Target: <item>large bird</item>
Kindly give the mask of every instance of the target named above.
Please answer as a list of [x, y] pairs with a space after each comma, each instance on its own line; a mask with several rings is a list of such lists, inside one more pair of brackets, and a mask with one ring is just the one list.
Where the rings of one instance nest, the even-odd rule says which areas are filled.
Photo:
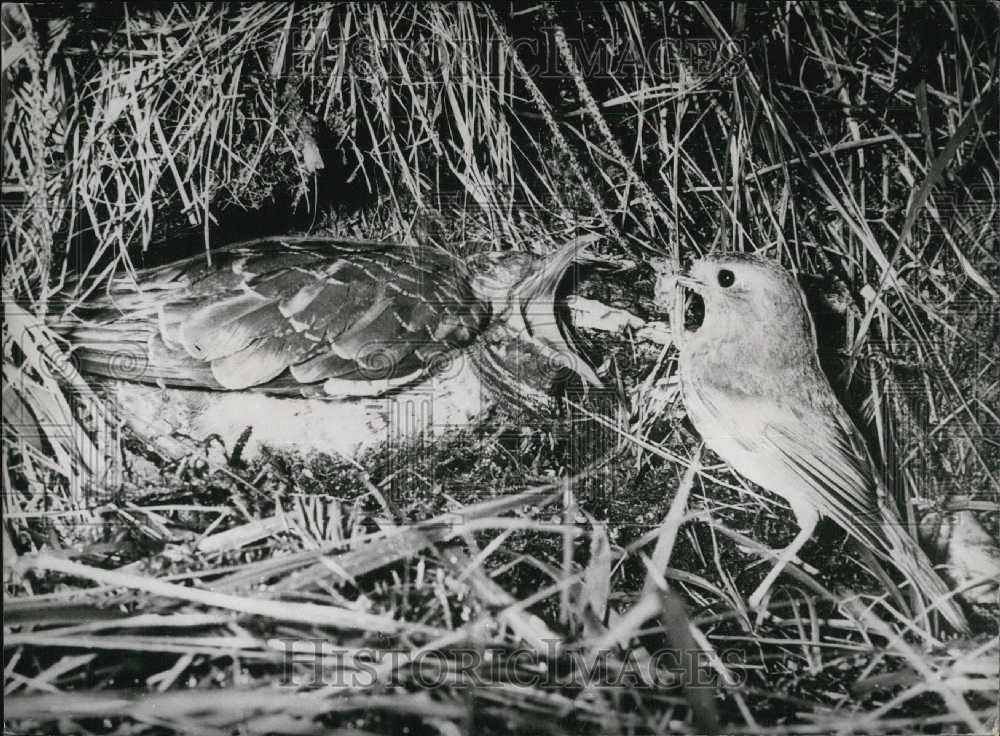
[[244, 457], [265, 445], [352, 455], [386, 439], [463, 425], [499, 397], [524, 405], [547, 401], [554, 384], [574, 374], [586, 385], [597, 387], [602, 383], [576, 346], [569, 323], [557, 305], [557, 290], [573, 263], [592, 262], [581, 238], [543, 257], [520, 252], [487, 253], [463, 259], [435, 248], [309, 237], [275, 237], [236, 244], [212, 253], [211, 264], [202, 255], [119, 278], [51, 326], [68, 341], [76, 367], [103, 383], [129, 424], [146, 436], [220, 437], [230, 448], [251, 427]]

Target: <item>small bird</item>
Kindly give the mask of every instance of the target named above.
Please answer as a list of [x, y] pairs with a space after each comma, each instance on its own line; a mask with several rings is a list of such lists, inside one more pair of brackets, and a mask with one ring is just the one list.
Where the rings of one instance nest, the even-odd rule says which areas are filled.
[[114, 279], [106, 290], [88, 295], [71, 313], [49, 320], [50, 326], [68, 342], [75, 365], [109, 389], [125, 419], [144, 436], [182, 434], [195, 438], [218, 436], [230, 447], [252, 426], [246, 459], [264, 445], [353, 455], [386, 439], [389, 433], [409, 436], [434, 426], [440, 430], [464, 423], [483, 410], [485, 401], [500, 395], [523, 406], [547, 400], [554, 382], [573, 373], [588, 386], [601, 386], [601, 381], [576, 346], [570, 326], [557, 309], [557, 290], [573, 263], [596, 262], [583, 248], [590, 237], [571, 242], [544, 258], [521, 252], [487, 253], [463, 259], [435, 248], [311, 237], [277, 237], [244, 242], [213, 252], [211, 263], [199, 256]]
[[821, 515], [833, 519], [856, 540], [899, 570], [919, 594], [935, 601], [937, 609], [957, 631], [969, 630], [964, 614], [922, 550], [903, 526], [860, 432], [834, 394], [818, 360], [815, 330], [803, 293], [792, 275], [777, 264], [754, 255], [728, 254], [705, 257], [693, 262], [685, 275], [661, 275], [656, 287], [658, 304], [670, 304], [677, 284], [701, 296], [705, 312], [700, 327], [685, 331], [679, 342], [681, 393], [689, 417], [709, 448], [750, 481], [787, 500], [796, 518], [800, 531], [747, 602], [758, 610], [772, 584], [812, 535]]
[[943, 562], [943, 576], [959, 590], [963, 600], [973, 605], [996, 608], [1000, 605], [1000, 545], [983, 526], [971, 510], [964, 509], [952, 512], [944, 511], [933, 511], [922, 517], [919, 530], [921, 540], [926, 541], [926, 547]]

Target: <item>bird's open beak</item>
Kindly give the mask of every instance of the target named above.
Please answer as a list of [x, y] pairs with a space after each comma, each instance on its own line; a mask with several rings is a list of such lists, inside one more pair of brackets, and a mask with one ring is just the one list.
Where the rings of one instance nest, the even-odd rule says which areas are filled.
[[513, 289], [508, 299], [520, 314], [530, 337], [539, 342], [541, 351], [557, 359], [570, 360], [572, 369], [587, 384], [602, 388], [603, 383], [578, 350], [570, 326], [556, 316], [556, 293], [559, 285], [572, 265], [599, 262], [599, 258], [587, 251], [586, 246], [600, 238], [588, 234], [566, 244], [550, 255], [543, 261], [538, 270]]
[[683, 287], [691, 289], [697, 292], [704, 286], [703, 282], [689, 276], [679, 275], [674, 277], [675, 283]]
[[674, 304], [674, 297], [678, 286], [688, 289], [698, 293], [704, 285], [700, 280], [681, 274], [661, 275], [657, 281], [655, 288], [654, 303], [668, 311], [672, 309]]
[[[668, 273], [660, 275], [655, 285], [654, 304], [669, 315], [672, 324], [685, 326], [685, 318], [686, 308], [692, 299], [682, 290], [690, 290], [700, 301], [701, 293], [707, 284], [689, 275]], [[674, 332], [675, 341], [683, 338], [686, 328]]]

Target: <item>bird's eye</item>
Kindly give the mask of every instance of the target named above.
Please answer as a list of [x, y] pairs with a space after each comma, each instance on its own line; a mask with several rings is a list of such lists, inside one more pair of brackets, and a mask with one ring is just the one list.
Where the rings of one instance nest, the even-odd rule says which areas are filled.
[[735, 281], [734, 273], [730, 270], [726, 269], [722, 269], [718, 272], [717, 279], [720, 286], [726, 288], [732, 285]]

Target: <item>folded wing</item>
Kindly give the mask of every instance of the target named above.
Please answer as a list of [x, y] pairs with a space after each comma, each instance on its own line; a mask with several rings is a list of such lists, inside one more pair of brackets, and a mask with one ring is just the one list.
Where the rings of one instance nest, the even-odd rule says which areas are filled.
[[[885, 538], [878, 531], [885, 519], [882, 503], [880, 485], [863, 439], [840, 405], [823, 399], [830, 391], [809, 390], [795, 391], [791, 386], [784, 397], [770, 396], [765, 400], [731, 388], [725, 391], [705, 391], [689, 383], [684, 399], [699, 406], [704, 424], [711, 428], [713, 442], [722, 457], [739, 469], [743, 475], [765, 488], [784, 489], [801, 494], [823, 515], [833, 519], [846, 530], [876, 551], [889, 552]], [[726, 405], [722, 407], [709, 400], [709, 396], [724, 396]]]
[[[135, 280], [116, 282], [108, 294], [88, 303], [81, 323], [68, 335], [85, 370], [100, 375], [178, 386], [291, 393], [326, 387], [342, 393], [344, 382], [357, 382], [359, 396], [371, 382], [406, 382], [423, 374], [441, 354], [470, 343], [489, 318], [489, 304], [475, 298], [457, 261], [444, 252], [404, 246], [309, 239], [268, 239], [215, 252], [210, 267], [202, 256], [138, 273]], [[145, 364], [141, 376], [116, 376], [115, 357], [124, 350], [137, 350], [141, 342]]]

